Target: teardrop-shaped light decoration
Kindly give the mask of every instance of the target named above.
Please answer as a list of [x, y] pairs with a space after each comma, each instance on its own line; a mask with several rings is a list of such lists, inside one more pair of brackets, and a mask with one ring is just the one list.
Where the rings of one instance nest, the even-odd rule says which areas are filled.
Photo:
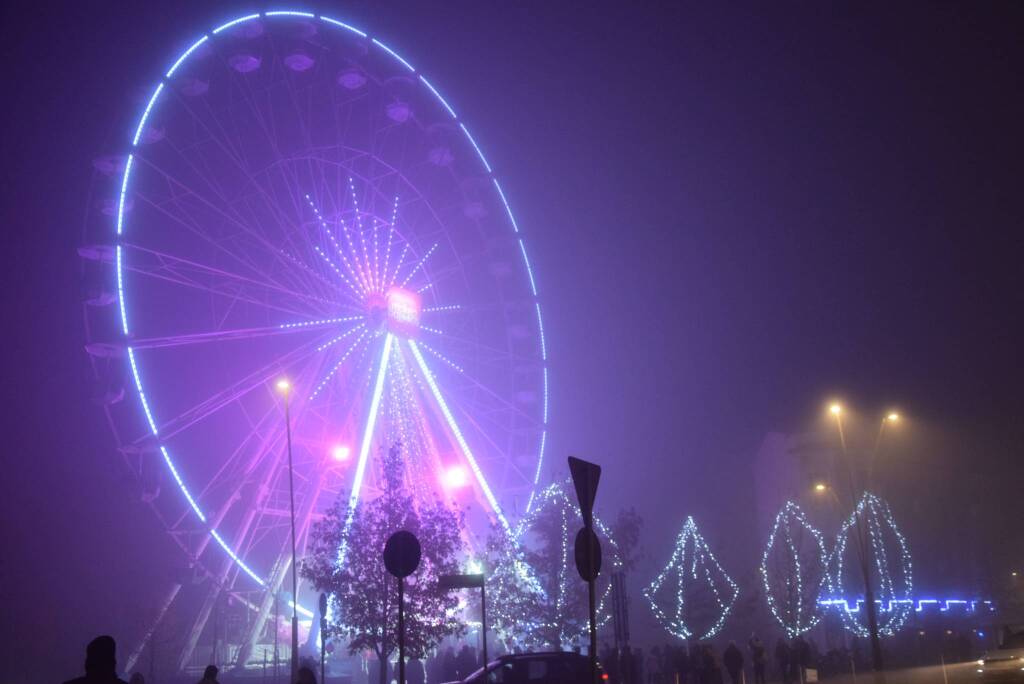
[[[904, 626], [913, 609], [912, 559], [906, 539], [897, 526], [889, 506], [883, 499], [866, 491], [854, 510], [844, 523], [839, 533], [831, 561], [831, 590], [834, 595], [830, 603], [838, 607], [846, 629], [860, 637], [868, 637], [867, 612], [864, 608], [864, 564], [866, 564], [874, 595], [880, 636], [892, 636]], [[848, 596], [860, 597], [853, 601], [848, 600]]]
[[821, 616], [820, 601], [823, 589], [828, 586], [828, 557], [822, 535], [808, 520], [802, 509], [794, 502], [788, 500], [776, 517], [762, 559], [760, 569], [766, 601], [772, 614], [786, 632], [787, 636], [792, 638], [809, 630], [817, 624]]
[[656, 618], [668, 632], [681, 639], [687, 639], [694, 636], [702, 640], [710, 638], [720, 631], [738, 596], [738, 586], [714, 557], [691, 515], [686, 521], [676, 541], [675, 547], [666, 567], [643, 591]]

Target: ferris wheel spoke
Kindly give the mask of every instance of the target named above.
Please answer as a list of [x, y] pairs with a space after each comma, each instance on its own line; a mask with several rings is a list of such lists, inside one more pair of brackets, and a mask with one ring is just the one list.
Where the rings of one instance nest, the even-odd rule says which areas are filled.
[[511, 530], [509, 523], [505, 517], [502, 509], [485, 478], [474, 456], [446, 402], [440, 390], [415, 341], [408, 339], [408, 345], [439, 409], [471, 469], [481, 490], [491, 507], [493, 512], [507, 531]]
[[[150, 162], [147, 167], [161, 175], [170, 187], [180, 189], [184, 196], [196, 199], [207, 209], [220, 216], [225, 222], [253, 240], [261, 255], [280, 267], [280, 273], [310, 292], [316, 290], [306, 274], [297, 278], [298, 273], [283, 260], [282, 250], [257, 228], [260, 221], [251, 221], [238, 214], [233, 204], [221, 198], [216, 204], [203, 195], [187, 187], [173, 175]], [[142, 197], [151, 206], [248, 268], [258, 274], [260, 279], [283, 287], [266, 269], [261, 269], [246, 253], [237, 250], [242, 245], [236, 237], [230, 239], [215, 239], [194, 220], [186, 220], [191, 214], [179, 204], [181, 195], [176, 195], [170, 200], [178, 210], [172, 212], [165, 203]], [[276, 205], [256, 182], [256, 188], [270, 214], [275, 216], [281, 233], [290, 245], [295, 247], [292, 237], [297, 231], [283, 229], [289, 222], [287, 218], [282, 216]], [[236, 249], [228, 249], [229, 243]]]
[[479, 356], [484, 364], [494, 363], [503, 364], [509, 363], [520, 364], [537, 364], [536, 358], [519, 354], [448, 332], [442, 329], [434, 328], [430, 326], [421, 326], [421, 329], [425, 329], [435, 335], [463, 353], [469, 350], [473, 350], [480, 354], [486, 354], [486, 356]]
[[[253, 339], [261, 337], [313, 332], [328, 327], [335, 327], [340, 323], [355, 317], [331, 319], [246, 329], [235, 329], [138, 339], [132, 340], [132, 347], [137, 350], [142, 349], [151, 349]], [[347, 329], [346, 334], [353, 332], [363, 324]]]
[[[225, 158], [231, 161], [234, 167], [247, 177], [251, 177], [252, 173], [244, 159], [239, 155], [239, 151], [244, 151], [246, 145], [239, 143], [236, 151], [227, 148], [224, 141], [229, 137], [228, 132], [221, 123], [218, 117], [211, 114], [210, 118], [219, 126], [219, 135], [211, 130], [208, 123], [208, 118], [198, 116], [183, 97], [178, 96], [178, 100], [185, 110], [197, 124], [205, 130], [211, 141], [220, 148]], [[271, 212], [276, 208], [276, 204], [259, 183], [252, 183]], [[195, 165], [188, 162], [188, 157], [179, 153], [179, 157], [192, 168], [202, 175]], [[259, 111], [250, 98], [248, 103], [253, 112], [258, 115]], [[215, 186], [211, 179], [207, 178], [207, 184], [211, 187]], [[279, 215], [279, 228], [283, 227], [282, 219]], [[290, 237], [291, 231], [284, 231], [286, 237]], [[225, 206], [233, 206], [221, 198]], [[272, 143], [272, 137], [267, 135], [268, 141]]]
[[[143, 247], [136, 244], [127, 244], [126, 247], [152, 258], [156, 263], [128, 259], [128, 270], [182, 285], [190, 288], [206, 290], [223, 297], [237, 298], [248, 303], [290, 314], [297, 317], [308, 315], [308, 311], [301, 311], [284, 306], [290, 301], [307, 307], [344, 309], [351, 311], [362, 310], [352, 305], [320, 298], [244, 275]], [[276, 305], [269, 302], [268, 294], [284, 298], [284, 303]], [[246, 297], [246, 291], [253, 293]]]
[[[223, 241], [216, 241], [198, 226], [190, 223], [175, 213], [170, 211], [164, 206], [153, 204], [155, 208], [169, 218], [187, 229], [246, 269], [254, 272], [254, 277], [249, 277], [236, 273], [238, 279], [254, 284], [258, 284], [268, 289], [272, 289], [287, 293], [297, 298], [327, 301], [312, 295], [304, 295], [295, 290], [290, 289], [277, 282], [267, 273], [253, 263], [251, 259], [226, 248]], [[231, 272], [207, 266], [211, 274], [227, 275]], [[151, 250], [152, 254], [159, 254], [165, 258], [172, 256]], [[138, 245], [133, 245], [137, 249], [145, 249]], [[186, 259], [180, 259], [181, 262], [188, 263]]]
[[187, 409], [175, 417], [160, 425], [159, 432], [165, 439], [177, 434], [214, 414], [257, 388], [264, 387], [274, 379], [297, 363], [317, 353], [315, 347], [317, 340], [313, 340], [304, 343], [283, 356], [272, 360], [260, 368]]
[[158, 280], [167, 282], [187, 288], [203, 291], [215, 296], [224, 298], [233, 302], [238, 301], [257, 306], [277, 314], [285, 314], [293, 318], [308, 315], [308, 311], [304, 311], [273, 304], [264, 300], [246, 296], [238, 291], [223, 287], [217, 287], [210, 285], [196, 282], [187, 278], [175, 277], [177, 275], [168, 271], [150, 271], [138, 266], [130, 266], [126, 269], [131, 272], [140, 274]]

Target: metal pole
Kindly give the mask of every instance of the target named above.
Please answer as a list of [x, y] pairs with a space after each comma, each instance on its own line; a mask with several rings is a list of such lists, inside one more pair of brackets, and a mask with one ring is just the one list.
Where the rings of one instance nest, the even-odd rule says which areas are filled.
[[589, 580], [588, 585], [589, 611], [590, 620], [589, 625], [589, 635], [590, 639], [589, 656], [591, 666], [592, 680], [594, 684], [598, 684], [597, 655], [596, 611], [596, 599], [595, 580]]
[[[872, 668], [875, 673], [883, 672], [883, 660], [877, 622], [877, 612], [874, 600], [874, 592], [870, 582], [869, 560], [867, 556], [867, 547], [868, 541], [864, 535], [860, 519], [856, 512], [857, 500], [855, 488], [852, 462], [848, 452], [841, 417], [837, 413], [836, 420], [843, 456], [846, 463], [850, 489], [851, 501], [854, 508], [855, 525], [858, 541], [858, 548], [865, 587], [865, 601], [867, 612], [869, 639], [872, 651]], [[868, 466], [873, 469], [873, 461]]]
[[399, 684], [405, 684], [405, 671], [404, 648], [405, 635], [404, 634], [404, 578], [398, 577], [398, 641], [399, 655], [398, 659], [399, 673], [398, 680]]
[[277, 684], [279, 676], [279, 616], [279, 601], [277, 596], [275, 594], [274, 601], [274, 682]]
[[481, 588], [481, 617], [482, 650], [483, 666], [485, 669], [488, 663], [487, 650], [487, 633], [486, 610], [486, 594], [485, 587], [482, 583]]
[[296, 540], [294, 486], [292, 447], [290, 424], [290, 388], [285, 394], [285, 413], [289, 482], [290, 507], [291, 543], [291, 569], [293, 590], [292, 595], [292, 623], [291, 682], [297, 680], [298, 662], [297, 586]]
[[321, 620], [321, 636], [320, 634], [321, 646], [320, 648], [321, 652], [321, 684], [326, 683], [325, 672], [326, 642], [325, 632], [326, 624], [326, 619], [322, 617]]

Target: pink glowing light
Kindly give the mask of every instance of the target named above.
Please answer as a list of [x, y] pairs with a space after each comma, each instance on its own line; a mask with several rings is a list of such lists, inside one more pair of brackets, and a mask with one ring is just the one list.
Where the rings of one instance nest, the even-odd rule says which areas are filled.
[[447, 469], [443, 475], [444, 484], [447, 488], [452, 489], [461, 488], [465, 486], [469, 483], [467, 474], [465, 468], [461, 466], [452, 466]]
[[419, 329], [422, 306], [421, 298], [417, 293], [398, 287], [391, 287], [385, 296], [389, 328], [393, 332], [406, 337], [412, 337]]
[[341, 462], [347, 461], [351, 455], [351, 450], [348, 445], [339, 444], [332, 446], [331, 454], [334, 460]]

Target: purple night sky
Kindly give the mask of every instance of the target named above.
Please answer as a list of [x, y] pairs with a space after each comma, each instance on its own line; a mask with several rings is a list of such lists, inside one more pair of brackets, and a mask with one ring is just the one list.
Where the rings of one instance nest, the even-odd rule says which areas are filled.
[[[633, 504], [644, 517], [647, 554], [632, 592], [639, 629], [649, 629], [638, 591], [665, 561], [673, 537], [690, 514], [740, 583], [753, 580], [766, 530], [754, 531], [752, 460], [768, 432], [797, 433], [827, 427], [822, 407], [838, 396], [872, 426], [877, 413], [895, 405], [908, 418], [884, 467], [885, 491], [915, 551], [915, 585], [941, 595], [970, 591], [981, 576], [1020, 564], [1019, 551], [985, 544], [1006, 537], [1008, 521], [1022, 518], [1022, 409], [1020, 227], [1024, 218], [1024, 122], [1022, 8], [1008, 3], [879, 6], [635, 4], [459, 3], [316, 3], [310, 7], [373, 30], [434, 79], [480, 140], [514, 207], [541, 293], [552, 390], [545, 480], [565, 475], [564, 456], [574, 454], [605, 466], [597, 514]], [[0, 649], [53, 680], [78, 674], [85, 641], [105, 631], [130, 640], [183, 560], [135, 491], [103, 417], [83, 346], [80, 245], [94, 157], [116, 152], [162, 68], [200, 29], [255, 9], [244, 3], [131, 3], [100, 5], [36, 2], [0, 8], [3, 180], [7, 357], [0, 552]]]

